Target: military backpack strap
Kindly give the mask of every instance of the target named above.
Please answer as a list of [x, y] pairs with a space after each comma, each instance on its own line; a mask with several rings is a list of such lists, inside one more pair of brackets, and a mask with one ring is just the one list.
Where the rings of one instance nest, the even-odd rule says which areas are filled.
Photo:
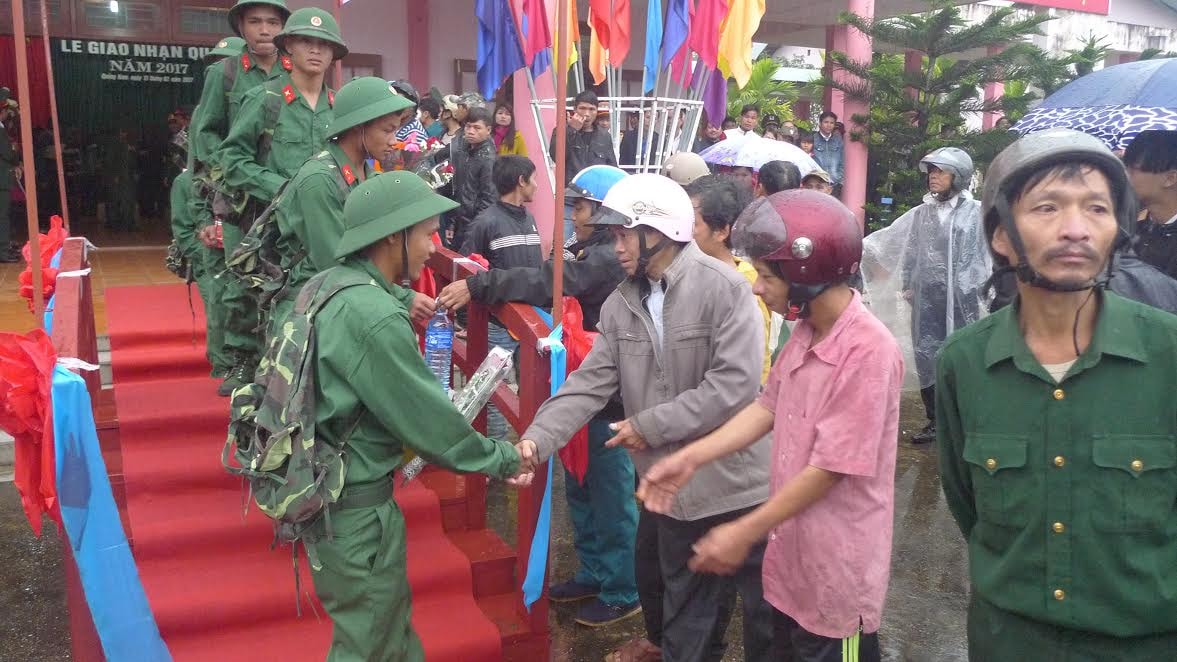
[[243, 63], [241, 58], [225, 58], [222, 62], [223, 73], [222, 77], [223, 83], [223, 92], [226, 100], [228, 102], [229, 96], [235, 85], [239, 69], [239, 65]]
[[284, 82], [284, 78], [278, 78], [267, 83], [264, 101], [263, 128], [262, 133], [259, 137], [256, 162], [265, 166], [271, 149], [275, 131], [279, 121], [281, 111], [284, 101], [281, 91], [272, 89], [275, 82]]

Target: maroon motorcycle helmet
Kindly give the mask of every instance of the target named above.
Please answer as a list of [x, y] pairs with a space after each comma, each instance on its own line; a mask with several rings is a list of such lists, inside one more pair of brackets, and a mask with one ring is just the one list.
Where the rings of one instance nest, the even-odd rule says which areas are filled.
[[830, 285], [847, 280], [858, 272], [862, 254], [862, 232], [852, 212], [836, 198], [821, 192], [803, 189], [789, 189], [758, 199], [748, 206], [733, 226], [732, 239], [734, 247], [750, 258], [775, 264], [782, 278], [794, 286], [818, 286], [823, 290]]

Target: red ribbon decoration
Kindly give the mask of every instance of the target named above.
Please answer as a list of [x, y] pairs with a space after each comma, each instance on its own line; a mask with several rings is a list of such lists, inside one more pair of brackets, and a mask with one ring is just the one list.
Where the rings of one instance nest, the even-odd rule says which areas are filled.
[[27, 334], [0, 333], [0, 427], [14, 438], [15, 464], [15, 484], [21, 496], [22, 506], [35, 535], [40, 536], [43, 513], [62, 526], [56, 488], [51, 396], [52, 375], [56, 362], [56, 354], [49, 336], [42, 329], [35, 329]]
[[[597, 333], [584, 330], [583, 323], [583, 313], [579, 302], [573, 297], [565, 296], [563, 300], [563, 340], [566, 350], [566, 369], [569, 374], [579, 367], [591, 349]], [[559, 450], [559, 456], [566, 469], [574, 476], [579, 484], [583, 485], [589, 462], [588, 428], [586, 425], [576, 432], [565, 446]]]
[[[49, 266], [52, 259], [62, 247], [69, 234], [64, 228], [63, 218], [55, 214], [51, 219], [51, 226], [48, 234], [40, 234], [40, 253], [37, 263], [42, 273], [43, 301], [48, 302], [55, 292], [55, 283], [58, 270]], [[20, 296], [26, 299], [30, 312], [34, 311], [33, 301], [34, 297], [32, 272], [33, 262], [31, 251], [31, 242], [27, 242], [21, 251], [26, 263], [26, 268], [18, 275], [19, 292]]]

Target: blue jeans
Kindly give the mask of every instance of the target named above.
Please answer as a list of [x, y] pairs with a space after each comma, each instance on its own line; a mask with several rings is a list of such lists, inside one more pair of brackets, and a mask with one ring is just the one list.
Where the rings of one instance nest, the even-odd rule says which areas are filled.
[[[508, 423], [501, 413], [494, 405], [487, 404], [487, 436], [496, 439], [506, 439], [508, 432]], [[490, 347], [499, 347], [514, 353], [518, 346], [518, 342], [510, 336], [509, 332], [503, 327], [497, 325], [492, 322], [488, 327], [488, 343]]]
[[627, 450], [623, 448], [606, 448], [604, 444], [613, 435], [608, 426], [611, 421], [595, 418], [590, 421], [588, 437], [589, 459], [584, 485], [578, 484], [575, 477], [565, 469], [565, 490], [574, 530], [574, 545], [579, 562], [579, 568], [574, 578], [577, 583], [600, 587], [599, 599], [608, 604], [632, 604], [638, 600], [634, 566], [634, 553], [638, 516], [634, 495], [635, 469]]

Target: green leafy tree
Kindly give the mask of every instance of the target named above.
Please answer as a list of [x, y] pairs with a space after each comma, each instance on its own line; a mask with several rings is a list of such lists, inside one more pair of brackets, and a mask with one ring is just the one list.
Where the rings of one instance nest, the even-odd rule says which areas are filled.
[[1141, 52], [1137, 60], [1145, 60], [1167, 58], [1177, 58], [1177, 52], [1171, 51], [1166, 52], [1158, 48], [1148, 48]]
[[[948, 0], [933, 0], [928, 12], [874, 20], [843, 12], [839, 20], [871, 36], [875, 46], [918, 52], [922, 60], [918, 70], [908, 71], [902, 55], [876, 53], [870, 63], [854, 62], [843, 53], [828, 52], [834, 67], [852, 75], [844, 80], [819, 79], [816, 86], [832, 86], [850, 98], [869, 103], [870, 115], [852, 118], [866, 130], [851, 132], [848, 139], [868, 142], [869, 155], [867, 212], [875, 225], [882, 225], [919, 202], [926, 190], [925, 177], [917, 170], [920, 157], [941, 146], [959, 146], [970, 152], [977, 135], [964, 133], [962, 113], [1002, 111], [1002, 100], [985, 100], [980, 91], [986, 84], [1027, 77], [1030, 61], [1041, 52], [1025, 39], [1041, 33], [1039, 26], [1052, 18], [1047, 15], [1025, 16], [1013, 8], [999, 8], [979, 23], [967, 24], [958, 8]], [[882, 198], [894, 200], [888, 212], [879, 202]], [[972, 53], [988, 53], [973, 58]]]
[[[728, 103], [727, 111], [730, 116], [738, 118], [740, 111], [745, 105], [752, 104], [758, 107], [760, 115], [775, 114], [783, 121], [794, 119], [792, 104], [799, 98], [797, 88], [791, 83], [775, 80], [774, 76], [782, 64], [772, 57], [762, 57], [754, 62], [748, 83], [742, 88], [737, 88], [733, 79], [729, 81]], [[714, 122], [717, 126], [723, 118], [719, 118]]]

